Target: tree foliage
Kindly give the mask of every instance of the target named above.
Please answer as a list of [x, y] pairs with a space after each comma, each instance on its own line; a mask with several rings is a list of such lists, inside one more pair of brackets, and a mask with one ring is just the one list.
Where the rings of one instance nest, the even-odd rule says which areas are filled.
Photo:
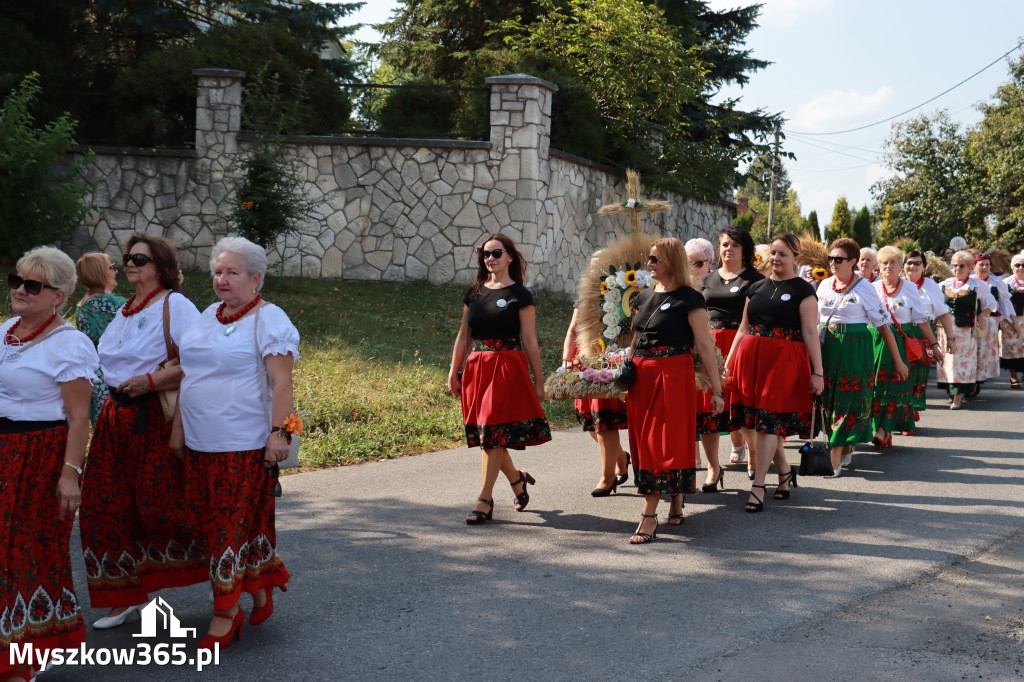
[[853, 235], [853, 227], [848, 202], [845, 196], [840, 196], [837, 201], [833, 211], [831, 222], [827, 227], [827, 232], [826, 236], [828, 242], [844, 237], [851, 238]]
[[84, 200], [92, 185], [83, 177], [88, 156], [79, 156], [76, 161], [62, 163], [60, 157], [74, 143], [75, 122], [66, 114], [42, 126], [35, 124], [32, 109], [40, 91], [38, 74], [30, 74], [5, 98], [0, 115], [0, 203], [0, 261], [10, 262], [30, 248], [57, 240], [70, 234], [80, 223], [91, 208]]
[[812, 234], [820, 237], [820, 228], [818, 216], [816, 211], [812, 210], [808, 215], [805, 224], [805, 229], [811, 230]]
[[866, 206], [858, 211], [852, 223], [852, 237], [861, 247], [870, 246], [873, 242], [871, 214]]

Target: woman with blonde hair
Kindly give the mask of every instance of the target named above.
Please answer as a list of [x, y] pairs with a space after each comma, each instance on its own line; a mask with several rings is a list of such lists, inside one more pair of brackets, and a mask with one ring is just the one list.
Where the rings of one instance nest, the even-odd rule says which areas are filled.
[[1011, 266], [1012, 274], [1005, 277], [1003, 281], [1007, 284], [1013, 315], [1002, 322], [1001, 329], [1001, 350], [1000, 367], [1009, 370], [1011, 375], [1010, 388], [1016, 390], [1020, 390], [1021, 386], [1018, 376], [1018, 372], [1024, 371], [1024, 252], [1014, 256], [1011, 260]]
[[[491, 520], [494, 506], [493, 488], [499, 473], [504, 473], [512, 487], [516, 511], [523, 512], [531, 500], [526, 485], [536, 483], [530, 474], [517, 469], [508, 450], [545, 443], [551, 439], [549, 426], [540, 403], [544, 398], [544, 380], [536, 334], [536, 309], [532, 295], [524, 285], [526, 265], [513, 240], [504, 234], [494, 234], [486, 237], [477, 251], [477, 280], [464, 297], [462, 322], [454, 344], [447, 384], [450, 391], [460, 397], [468, 447], [480, 447], [482, 458], [482, 483], [476, 502], [465, 520], [468, 525], [479, 525]], [[465, 371], [459, 371], [465, 359]]]
[[669, 523], [676, 526], [683, 522], [684, 495], [696, 491], [696, 416], [697, 395], [692, 351], [696, 348], [712, 385], [712, 414], [719, 414], [725, 407], [713, 342], [708, 331], [708, 318], [703, 297], [692, 287], [686, 252], [678, 238], [657, 239], [649, 248], [648, 264], [657, 285], [640, 293], [634, 303], [632, 356], [637, 378], [627, 393], [630, 447], [638, 493], [645, 496], [641, 522], [629, 540], [631, 544], [642, 544], [655, 539], [658, 525], [657, 508], [662, 495], [670, 495]]
[[[916, 286], [900, 276], [904, 265], [902, 250], [890, 245], [882, 248], [877, 255], [881, 276], [872, 284], [893, 320], [894, 336], [901, 359], [906, 366], [911, 367], [907, 351], [907, 343], [917, 343], [913, 339], [924, 338], [931, 352], [943, 357], [930, 325], [926, 303]], [[892, 432], [911, 432], [915, 429], [914, 408], [914, 370], [902, 380], [895, 371], [893, 362], [883, 338], [877, 329], [873, 330], [876, 377], [872, 406], [872, 416], [874, 428], [873, 445], [879, 450], [892, 445]], [[916, 327], [918, 334], [912, 335], [910, 329]]]
[[89, 338], [66, 323], [60, 314], [76, 285], [75, 266], [69, 256], [52, 247], [40, 247], [23, 254], [8, 277], [11, 307], [16, 316], [0, 324], [0, 449], [4, 459], [0, 472], [0, 583], [0, 680], [33, 679], [35, 668], [13, 661], [12, 646], [28, 647], [40, 661], [53, 649], [76, 649], [85, 642], [85, 629], [72, 575], [69, 543], [76, 511], [81, 507], [80, 481], [89, 433], [90, 385], [100, 362]]
[[956, 348], [955, 353], [946, 355], [943, 361], [938, 367], [938, 386], [946, 390], [950, 397], [950, 410], [961, 410], [964, 395], [976, 389], [978, 372], [978, 359], [977, 340], [973, 334], [974, 327], [981, 325], [989, 315], [998, 309], [998, 304], [992, 295], [990, 286], [971, 276], [975, 257], [968, 251], [962, 250], [954, 253], [950, 262], [954, 275], [940, 283], [946, 305], [951, 311], [953, 322], [953, 340]]
[[[111, 292], [116, 288], [117, 266], [111, 263], [106, 253], [95, 252], [82, 255], [75, 264], [78, 277], [78, 283], [87, 290], [86, 295], [80, 300], [75, 309], [75, 326], [93, 341], [94, 346], [98, 346], [99, 340], [106, 328], [126, 299]], [[93, 384], [90, 417], [91, 424], [95, 424], [103, 404], [109, 395], [101, 369], [98, 373], [99, 381]]]
[[[774, 458], [779, 480], [773, 499], [788, 499], [792, 488], [797, 485], [796, 472], [788, 463], [780, 446], [782, 438], [810, 431], [813, 396], [820, 394], [824, 388], [821, 352], [817, 336], [817, 305], [813, 287], [797, 275], [799, 240], [794, 234], [782, 233], [771, 241], [769, 254], [771, 269], [768, 278], [753, 284], [750, 288], [741, 323], [727, 360], [728, 376], [732, 379], [731, 393], [733, 397], [732, 416], [735, 424], [755, 433], [755, 477], [744, 511], [755, 513], [763, 510], [765, 483], [769, 462]], [[760, 497], [754, 489], [762, 489]]]

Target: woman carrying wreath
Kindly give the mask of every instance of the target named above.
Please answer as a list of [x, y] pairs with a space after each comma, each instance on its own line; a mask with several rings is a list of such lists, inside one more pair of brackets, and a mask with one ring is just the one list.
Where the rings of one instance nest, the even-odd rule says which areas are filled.
[[93, 624], [98, 629], [117, 627], [149, 600], [149, 592], [206, 581], [206, 561], [183, 514], [184, 474], [182, 463], [171, 454], [168, 444], [170, 425], [164, 415], [157, 391], [178, 388], [182, 374], [179, 366], [159, 367], [169, 356], [174, 356], [184, 333], [199, 311], [179, 290], [180, 274], [176, 249], [167, 239], [137, 232], [129, 239], [124, 259], [126, 279], [136, 289], [102, 334], [97, 351], [110, 394], [100, 413], [90, 445], [89, 464], [82, 493], [81, 538], [92, 607], [111, 610]]
[[946, 339], [947, 347], [952, 339], [957, 351], [945, 356], [937, 371], [939, 388], [947, 390], [951, 400], [950, 410], [962, 409], [963, 396], [977, 388], [978, 362], [977, 338], [973, 335], [974, 326], [981, 326], [989, 315], [998, 309], [998, 304], [990, 292], [991, 286], [971, 276], [975, 258], [969, 251], [957, 251], [952, 255], [951, 266], [954, 274], [939, 285], [953, 320], [953, 336]]
[[[945, 303], [944, 296], [937, 282], [924, 275], [928, 258], [920, 249], [907, 253], [904, 263], [905, 279], [918, 288], [934, 339], [938, 323], [945, 332], [946, 344], [941, 355], [958, 352], [953, 338], [952, 321], [949, 308]], [[919, 421], [919, 412], [926, 410], [926, 390], [930, 374], [930, 366], [923, 363], [913, 363], [911, 367], [912, 397], [915, 421]], [[925, 339], [924, 333], [918, 326], [912, 325], [904, 330], [910, 339]], [[904, 431], [903, 435], [913, 435], [914, 428], [910, 432]], [[938, 350], [940, 346], [931, 346], [933, 353]]]
[[100, 364], [90, 338], [68, 325], [59, 313], [75, 290], [75, 265], [67, 255], [52, 247], [38, 247], [21, 256], [8, 279], [13, 317], [0, 326], [0, 449], [4, 459], [0, 472], [0, 623], [0, 680], [32, 680], [35, 668], [12, 661], [11, 645], [30, 646], [39, 657], [54, 649], [77, 648], [85, 642], [85, 629], [72, 577], [69, 543], [75, 514], [81, 503], [79, 484], [88, 441], [90, 385]]
[[881, 276], [872, 284], [893, 320], [894, 337], [902, 360], [912, 371], [905, 380], [898, 377], [884, 341], [877, 330], [872, 330], [877, 371], [874, 395], [872, 403], [872, 418], [875, 431], [873, 441], [875, 448], [879, 450], [892, 445], [892, 432], [912, 432], [915, 427], [914, 408], [915, 374], [907, 353], [907, 344], [916, 338], [924, 338], [930, 351], [941, 360], [942, 353], [932, 331], [925, 302], [916, 286], [900, 276], [903, 266], [903, 254], [897, 247], [889, 245], [882, 248], [877, 255]]
[[[576, 416], [584, 431], [589, 432], [598, 445], [602, 464], [602, 474], [598, 485], [590, 494], [595, 497], [607, 497], [615, 492], [618, 486], [628, 482], [628, 454], [622, 447], [618, 432], [627, 428], [627, 418], [625, 402], [617, 399], [602, 399], [598, 398], [584, 399], [576, 398], [573, 403]], [[563, 363], [571, 365], [579, 350], [577, 344], [577, 331], [578, 309], [574, 308], [573, 315], [563, 345]]]
[[[447, 383], [450, 392], [460, 396], [468, 446], [482, 448], [482, 483], [477, 500], [466, 519], [468, 525], [480, 525], [493, 518], [493, 487], [500, 471], [511, 483], [516, 511], [524, 511], [530, 500], [526, 485], [536, 483], [531, 475], [516, 468], [508, 451], [545, 443], [551, 439], [549, 426], [540, 404], [544, 397], [544, 380], [536, 334], [536, 318], [533, 297], [524, 285], [526, 265], [512, 239], [502, 234], [488, 235], [477, 249], [478, 263], [477, 281], [465, 295], [462, 321], [454, 345]], [[465, 369], [460, 378], [459, 370], [465, 359]]]
[[[122, 297], [112, 293], [116, 286], [117, 266], [111, 263], [107, 254], [100, 252], [84, 254], [76, 263], [78, 283], [87, 289], [87, 293], [78, 303], [75, 310], [75, 322], [76, 328], [86, 334], [93, 342], [94, 346], [98, 345], [100, 337], [126, 300]], [[108, 396], [107, 386], [101, 370], [98, 374], [99, 380], [93, 385], [90, 418], [91, 423], [95, 424], [103, 404]]]
[[641, 292], [636, 299], [633, 320], [634, 337], [632, 358], [636, 366], [636, 380], [627, 394], [627, 409], [630, 426], [629, 438], [638, 493], [645, 496], [641, 522], [629, 540], [631, 544], [642, 544], [655, 539], [658, 525], [657, 508], [662, 494], [670, 495], [669, 525], [680, 525], [683, 521], [684, 495], [696, 491], [696, 418], [697, 394], [692, 351], [696, 348], [712, 385], [711, 411], [715, 416], [725, 408], [713, 341], [708, 331], [708, 319], [703, 297], [692, 286], [684, 246], [675, 238], [657, 239], [649, 248], [648, 262], [657, 286]]
[[259, 625], [273, 613], [273, 588], [284, 590], [290, 576], [276, 550], [275, 499], [280, 493], [277, 464], [288, 457], [292, 434], [299, 431], [302, 423], [293, 413], [292, 368], [298, 356], [299, 333], [283, 310], [261, 299], [267, 265], [265, 249], [241, 237], [227, 237], [215, 244], [210, 263], [214, 291], [222, 302], [210, 305], [185, 331], [179, 348], [184, 379], [169, 442], [173, 453], [184, 460], [186, 477], [185, 509], [209, 556], [208, 573], [214, 597], [214, 615], [199, 648], [227, 647], [237, 631], [239, 638], [245, 615], [238, 603], [241, 591], [253, 595], [249, 625]]
[[871, 441], [871, 412], [876, 370], [872, 327], [876, 328], [892, 360], [894, 376], [902, 382], [909, 374], [909, 369], [903, 361], [889, 325], [892, 319], [874, 287], [854, 271], [861, 250], [856, 242], [848, 238], [841, 238], [832, 242], [828, 250], [828, 260], [834, 275], [821, 282], [817, 290], [818, 302], [818, 326], [824, 329], [822, 360], [825, 377], [822, 403], [826, 418], [824, 424], [832, 450], [831, 457], [836, 478], [849, 462], [854, 444]]
[[[738, 227], [730, 226], [721, 230], [718, 237], [720, 268], [701, 277], [696, 288], [704, 297], [707, 307], [712, 338], [724, 357], [728, 355], [740, 325], [744, 308], [752, 285], [765, 277], [752, 267], [755, 245], [748, 231]], [[732, 424], [728, 408], [712, 416], [710, 389], [698, 392], [697, 429], [708, 462], [706, 482], [701, 486], [704, 493], [716, 492], [719, 486], [724, 487], [724, 472], [719, 461], [719, 438], [721, 433], [730, 433], [732, 448], [730, 463], [741, 463], [747, 459], [747, 449], [738, 424]], [[733, 404], [727, 388], [723, 397], [727, 406]], [[745, 434], [753, 446], [753, 432]], [[753, 456], [747, 469], [754, 472]]]
[[1009, 370], [1011, 375], [1010, 388], [1016, 390], [1021, 390], [1021, 384], [1018, 376], [1018, 372], [1024, 371], [1024, 252], [1014, 256], [1011, 260], [1011, 266], [1012, 274], [1005, 277], [1003, 281], [1007, 284], [1010, 302], [1013, 309], [1013, 315], [1007, 319], [1003, 321], [1001, 333], [1001, 350], [1000, 367]]
[[[750, 286], [740, 326], [728, 355], [726, 366], [732, 381], [730, 392], [733, 402], [731, 412], [733, 423], [755, 433], [755, 478], [744, 511], [755, 513], [763, 510], [765, 483], [769, 462], [774, 459], [779, 482], [773, 497], [777, 500], [788, 499], [792, 488], [796, 486], [796, 473], [778, 447], [780, 438], [810, 431], [813, 396], [820, 394], [824, 388], [821, 352], [817, 337], [817, 305], [813, 287], [796, 274], [800, 240], [795, 235], [784, 233], [775, 237], [770, 245], [769, 256], [771, 267], [769, 277]], [[760, 497], [755, 491], [758, 487], [762, 490]]]

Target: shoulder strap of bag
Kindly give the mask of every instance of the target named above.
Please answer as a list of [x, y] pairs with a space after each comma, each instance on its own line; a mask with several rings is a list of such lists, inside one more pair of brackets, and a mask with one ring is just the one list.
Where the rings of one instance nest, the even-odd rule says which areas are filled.
[[896, 319], [889, 305], [888, 296], [885, 294], [884, 283], [883, 281], [883, 289], [882, 293], [883, 303], [885, 304], [886, 308], [889, 313], [893, 323], [902, 336], [906, 339], [910, 339], [909, 338], [898, 321]]
[[170, 335], [170, 318], [169, 301], [172, 292], [169, 291], [164, 298], [163, 309], [163, 331], [168, 361], [178, 356], [176, 345], [173, 342]]
[[825, 326], [827, 327], [838, 308], [842, 306], [843, 302], [849, 298], [852, 294], [855, 287], [857, 283], [856, 280], [859, 276], [856, 274], [854, 274], [854, 282], [850, 286], [849, 290], [845, 294], [839, 301], [833, 309], [831, 313], [826, 321]]
[[26, 350], [60, 333], [73, 330], [71, 325], [66, 324], [51, 332], [24, 345], [19, 347], [12, 352], [22, 353]]
[[[660, 309], [662, 305], [666, 303], [670, 297], [671, 292], [667, 292], [665, 297], [661, 300], [663, 301], [657, 305], [652, 313], [649, 317], [644, 327], [643, 331], [640, 332], [640, 334], [646, 334], [647, 329], [649, 326], [650, 322], [653, 318], [653, 315], [657, 313]], [[630, 360], [635, 353], [635, 343], [634, 346], [630, 351]]]
[[260, 310], [266, 302], [262, 301], [257, 305], [254, 317], [254, 332], [253, 336], [257, 367], [257, 372], [260, 380], [262, 404], [263, 404], [268, 433], [269, 434], [272, 425], [268, 395], [265, 363], [261, 354], [258, 341], [258, 327]]

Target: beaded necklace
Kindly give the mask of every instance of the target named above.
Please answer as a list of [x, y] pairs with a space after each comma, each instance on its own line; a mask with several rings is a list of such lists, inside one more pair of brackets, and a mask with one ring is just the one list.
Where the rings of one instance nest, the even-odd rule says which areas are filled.
[[257, 294], [257, 296], [247, 305], [235, 313], [229, 316], [221, 315], [227, 304], [222, 301], [216, 312], [216, 319], [222, 324], [230, 324], [238, 320], [262, 301], [262, 294]]
[[832, 290], [836, 293], [842, 293], [846, 292], [855, 281], [858, 275], [854, 274], [850, 281], [841, 288], [836, 288], [836, 282], [840, 280], [837, 274], [833, 279], [831, 286]]
[[5, 343], [9, 345], [22, 344], [27, 343], [36, 337], [40, 335], [42, 331], [48, 327], [58, 316], [56, 311], [45, 323], [30, 334], [24, 338], [20, 338], [13, 333], [20, 325], [23, 319], [19, 318], [9, 329], [5, 337]]
[[124, 305], [121, 311], [122, 315], [126, 317], [129, 317], [142, 311], [150, 300], [158, 293], [165, 288], [162, 286], [158, 286], [144, 297], [138, 306], [132, 307], [137, 295], [133, 295]]
[[881, 279], [883, 292], [886, 297], [891, 297], [895, 295], [899, 291], [900, 287], [900, 281], [898, 280], [893, 290], [890, 292], [886, 286], [885, 278]]

